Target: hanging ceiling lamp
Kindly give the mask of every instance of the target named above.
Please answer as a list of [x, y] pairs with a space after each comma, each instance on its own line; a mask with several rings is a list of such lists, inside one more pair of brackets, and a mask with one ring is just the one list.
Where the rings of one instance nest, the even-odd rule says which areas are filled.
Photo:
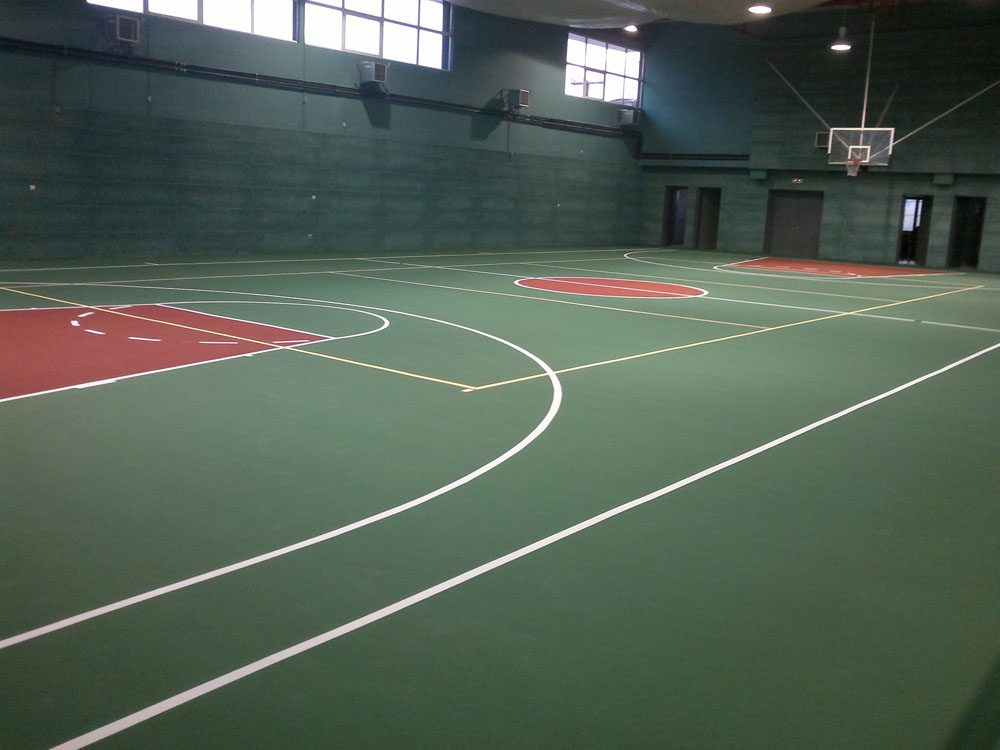
[[846, 35], [846, 26], [840, 26], [838, 38], [831, 43], [830, 49], [837, 52], [844, 52], [848, 51], [853, 47]]

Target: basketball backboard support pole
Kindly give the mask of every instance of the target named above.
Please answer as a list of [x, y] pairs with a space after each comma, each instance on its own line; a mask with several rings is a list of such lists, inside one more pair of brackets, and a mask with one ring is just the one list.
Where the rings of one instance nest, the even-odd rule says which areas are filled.
[[898, 139], [893, 142], [894, 146], [906, 139], [936, 122], [1000, 84], [1000, 78], [974, 94], [914, 130]]
[[772, 68], [779, 77], [809, 110], [824, 126], [827, 131], [832, 130], [831, 126], [827, 122], [809, 103], [795, 87], [781, 72], [770, 59], [765, 58], [765, 62]]
[[859, 165], [888, 166], [890, 157], [895, 146], [999, 85], [1000, 78], [897, 140], [894, 128], [884, 128], [882, 124], [899, 87], [898, 82], [894, 87], [874, 129], [866, 128], [872, 66], [876, 20], [873, 13], [870, 30], [863, 102], [860, 128], [832, 128], [769, 58], [764, 60], [778, 76], [829, 132], [828, 147], [828, 164], [848, 165], [851, 176], [855, 175]]

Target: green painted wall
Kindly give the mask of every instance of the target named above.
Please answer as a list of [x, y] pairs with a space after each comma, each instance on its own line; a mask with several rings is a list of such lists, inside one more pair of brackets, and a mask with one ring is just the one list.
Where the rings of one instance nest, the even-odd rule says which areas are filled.
[[646, 52], [644, 75], [645, 95], [643, 102], [643, 150], [647, 153], [687, 155], [722, 154], [745, 155], [750, 153], [761, 41], [734, 28], [670, 23], [653, 26], [648, 33], [652, 41]]
[[[679, 158], [645, 160], [642, 243], [659, 244], [665, 186], [690, 186], [686, 244], [692, 247], [698, 187], [722, 187], [718, 249], [753, 255], [762, 254], [769, 190], [820, 190], [824, 195], [820, 258], [880, 263], [896, 263], [902, 204], [904, 195], [932, 195], [927, 266], [941, 268], [946, 266], [955, 197], [985, 197], [986, 209], [978, 268], [1000, 272], [1000, 85], [897, 145], [890, 167], [865, 169], [858, 178], [848, 178], [843, 167], [828, 166], [826, 151], [815, 147], [815, 134], [824, 127], [764, 60], [769, 58], [825, 120], [836, 126], [860, 126], [867, 58], [866, 38], [871, 16], [859, 10], [847, 13], [846, 22], [856, 48], [845, 56], [827, 50], [844, 18], [841, 11], [818, 11], [749, 24], [755, 46], [712, 47], [707, 31], [691, 35], [705, 44], [702, 55], [695, 44], [676, 41], [689, 60], [675, 59], [679, 77], [705, 91], [718, 91], [721, 98], [676, 118], [656, 142], [668, 153], [735, 153], [739, 143], [748, 143], [749, 160], [742, 166], [732, 160], [723, 164]], [[885, 125], [898, 128], [898, 139], [1000, 78], [1000, 4], [957, 1], [924, 3], [877, 19], [867, 124], [876, 124], [897, 82], [899, 88], [885, 117]], [[711, 119], [727, 119], [722, 103], [729, 102], [729, 125], [723, 138]], [[744, 95], [730, 95], [735, 81], [757, 97], [749, 106]], [[651, 51], [649, 60], [664, 63], [669, 55]], [[670, 145], [699, 144], [689, 151]], [[748, 65], [734, 74], [734, 62]]]
[[[882, 126], [895, 128], [897, 141], [1000, 78], [1000, 5], [991, 10], [982, 3], [979, 14], [956, 18], [949, 10], [966, 4], [959, 0], [930, 6], [922, 13], [877, 16], [865, 125], [872, 127], [884, 118]], [[857, 11], [846, 15], [846, 24], [855, 46], [849, 53], [834, 53], [827, 49], [844, 17], [838, 12], [818, 12], [774, 21], [762, 50], [821, 117], [833, 127], [860, 127], [862, 123], [871, 15]], [[888, 171], [993, 174], [1000, 172], [1000, 153], [995, 134], [1000, 121], [1000, 85], [897, 145]], [[750, 167], [760, 169], [826, 169], [827, 152], [815, 147], [815, 133], [825, 126], [764, 61], [760, 62]]]
[[[17, 258], [85, 255], [244, 252], [344, 252], [659, 243], [664, 185], [722, 187], [719, 249], [760, 254], [769, 189], [806, 189], [824, 192], [822, 258], [894, 263], [902, 195], [934, 195], [928, 266], [945, 265], [954, 197], [979, 196], [988, 199], [979, 267], [1000, 271], [1000, 86], [899, 145], [891, 166], [849, 178], [812, 144], [820, 124], [764, 61], [771, 59], [830, 123], [851, 125], [860, 119], [867, 48], [861, 42], [848, 56], [834, 56], [826, 47], [842, 21], [842, 11], [817, 11], [755, 22], [740, 29], [665, 23], [646, 27], [637, 43], [646, 50], [642, 152], [661, 156], [636, 160], [636, 139], [568, 132], [478, 115], [225, 83], [59, 57], [0, 50], [0, 199], [0, 256]], [[905, 134], [1000, 77], [1000, 4], [936, 0], [879, 17], [869, 115], [877, 120], [894, 85], [900, 85], [885, 120]], [[393, 63], [388, 88], [394, 93], [482, 107], [502, 88], [532, 89], [531, 115], [605, 126], [613, 125], [614, 105], [564, 96], [565, 29], [455, 9], [453, 71], [437, 71]], [[356, 86], [358, 56], [149, 16], [136, 55], [345, 86]], [[114, 49], [100, 34], [105, 11], [76, 0], [0, 0], [0, 36], [99, 50]], [[863, 43], [870, 15], [854, 9], [846, 16], [850, 36]], [[692, 191], [688, 230], [694, 228], [695, 195]]]
[[765, 227], [769, 190], [820, 190], [824, 195], [819, 255], [820, 259], [887, 264], [895, 263], [898, 256], [898, 235], [904, 195], [932, 196], [927, 267], [946, 268], [954, 199], [960, 196], [986, 197], [986, 210], [978, 269], [1000, 273], [1000, 180], [988, 175], [959, 176], [951, 186], [935, 185], [932, 175], [907, 174], [863, 175], [853, 179], [839, 173], [791, 171], [768, 171], [766, 179], [753, 179], [745, 169], [667, 168], [646, 169], [641, 240], [643, 244], [658, 245], [660, 240], [665, 187], [670, 186], [689, 186], [689, 197], [685, 245], [693, 248], [697, 189], [703, 187], [722, 188], [718, 250], [751, 255], [762, 255], [765, 247]]
[[[8, 50], [0, 51], [0, 93], [6, 105], [0, 113], [0, 256], [9, 258], [252, 252], [347, 252], [635, 243], [641, 180], [632, 138], [573, 133], [477, 115], [251, 86]], [[574, 99], [563, 95], [565, 28], [505, 20], [456, 8], [453, 71], [440, 71], [392, 63], [388, 88], [393, 93], [482, 107], [503, 87], [532, 89], [530, 114], [607, 126], [613, 121], [613, 105]], [[136, 56], [354, 87], [360, 56], [155, 17], [145, 17]], [[117, 49], [100, 34], [107, 10], [67, 0], [0, 0], [0, 34], [11, 38], [104, 51]]]

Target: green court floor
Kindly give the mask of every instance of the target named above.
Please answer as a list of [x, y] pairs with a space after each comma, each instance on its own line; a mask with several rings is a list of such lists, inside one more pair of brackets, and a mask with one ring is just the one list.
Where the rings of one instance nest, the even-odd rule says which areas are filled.
[[[11, 394], [0, 404], [0, 748], [214, 748], [747, 748], [827, 750], [992, 748], [1000, 726], [1000, 277], [976, 273], [858, 278], [733, 268], [742, 256], [636, 247], [489, 253], [87, 264], [6, 264], [0, 271], [0, 330], [17, 331], [55, 307], [79, 321], [108, 320], [125, 329], [39, 328], [24, 349], [5, 346], [2, 365]], [[148, 320], [166, 308], [200, 314], [203, 325], [172, 325], [174, 335], [226, 335], [249, 346], [258, 334], [222, 334], [214, 326], [256, 324], [319, 335], [325, 339], [181, 366], [150, 366], [135, 352], [158, 337], [135, 334], [120, 355], [139, 371], [90, 381], [59, 336], [75, 336], [99, 360], [110, 337]], [[567, 277], [686, 285], [706, 292], [698, 297], [611, 297], [604, 281], [583, 293], [529, 288], [518, 280]], [[16, 374], [31, 364], [44, 378], [59, 371], [71, 383], [36, 388]]]

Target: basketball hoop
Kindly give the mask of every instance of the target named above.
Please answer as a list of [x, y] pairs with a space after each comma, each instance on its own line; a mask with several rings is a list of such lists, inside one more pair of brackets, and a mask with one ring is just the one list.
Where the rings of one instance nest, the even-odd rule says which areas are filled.
[[850, 158], [845, 161], [847, 172], [847, 176], [852, 177], [858, 176], [860, 166], [863, 161], [861, 158]]

